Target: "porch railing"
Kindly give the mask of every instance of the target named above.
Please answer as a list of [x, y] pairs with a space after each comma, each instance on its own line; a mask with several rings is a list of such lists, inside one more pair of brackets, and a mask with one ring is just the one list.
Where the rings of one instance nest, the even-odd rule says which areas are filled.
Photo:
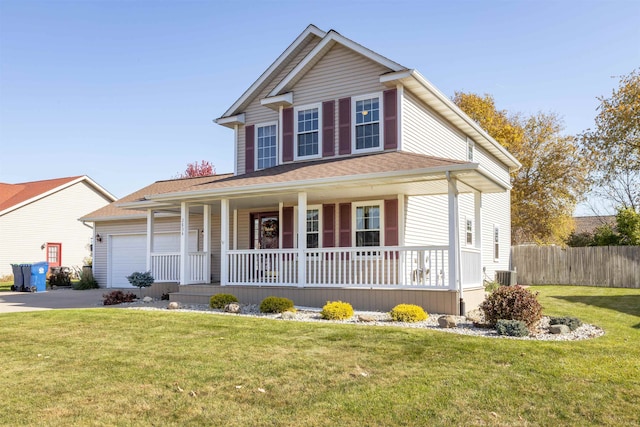
[[[181, 256], [179, 252], [171, 253], [151, 253], [151, 272], [156, 282], [180, 282], [180, 260]], [[203, 252], [191, 252], [188, 254], [189, 270], [189, 283], [209, 283], [210, 279], [207, 275], [209, 269], [207, 264], [208, 260], [207, 253]]]
[[[306, 275], [305, 286], [326, 286], [379, 287], [386, 286], [416, 288], [421, 287], [433, 289], [448, 289], [449, 283], [447, 279], [448, 265], [448, 246], [426, 246], [422, 247], [383, 247], [305, 249]], [[228, 284], [274, 285], [299, 285], [298, 274], [298, 251], [294, 249], [281, 249], [277, 250], [233, 250], [228, 252], [229, 271]]]

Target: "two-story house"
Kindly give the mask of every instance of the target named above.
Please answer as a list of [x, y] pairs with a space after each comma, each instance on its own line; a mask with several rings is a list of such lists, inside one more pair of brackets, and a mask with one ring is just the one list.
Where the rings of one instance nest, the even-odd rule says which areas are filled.
[[234, 293], [243, 302], [257, 302], [269, 295], [289, 296], [299, 306], [321, 306], [328, 300], [347, 300], [357, 309], [387, 310], [399, 303], [416, 303], [430, 312], [454, 313], [475, 308], [484, 299], [483, 278], [492, 279], [496, 270], [508, 269], [510, 248], [510, 172], [520, 166], [516, 159], [415, 70], [407, 68], [333, 31], [324, 32], [311, 24], [216, 122], [234, 131], [235, 167], [233, 174], [158, 182], [84, 218], [95, 222], [103, 243], [95, 247], [94, 273], [100, 283], [113, 287], [127, 285], [124, 275], [133, 271], [132, 258], [138, 259], [136, 268], [150, 270], [157, 281], [180, 283], [179, 291], [170, 298], [185, 302], [196, 301], [201, 294]]

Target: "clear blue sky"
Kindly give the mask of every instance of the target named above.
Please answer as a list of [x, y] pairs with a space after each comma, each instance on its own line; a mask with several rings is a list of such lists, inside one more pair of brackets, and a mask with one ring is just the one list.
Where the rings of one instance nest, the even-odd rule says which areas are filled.
[[[213, 124], [310, 22], [324, 30], [332, 29], [407, 67], [417, 69], [449, 97], [456, 91], [493, 94], [499, 108], [514, 112], [556, 112], [564, 118], [567, 133], [576, 134], [593, 125], [598, 96], [609, 95], [619, 82], [615, 77], [640, 67], [640, 1], [312, 1], [54, 1], [0, 0], [0, 182], [12, 183], [86, 174], [120, 198], [159, 179], [168, 179], [183, 171], [189, 161], [210, 160], [219, 173], [233, 171], [233, 131]], [[577, 213], [589, 213], [582, 207]]]

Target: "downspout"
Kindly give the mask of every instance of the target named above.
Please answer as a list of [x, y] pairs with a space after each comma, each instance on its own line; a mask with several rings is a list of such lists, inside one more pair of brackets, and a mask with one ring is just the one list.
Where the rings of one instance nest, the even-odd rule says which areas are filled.
[[[454, 232], [456, 240], [456, 265], [455, 265], [457, 276], [459, 296], [459, 314], [464, 317], [466, 310], [464, 298], [464, 294], [461, 271], [461, 249], [459, 229], [459, 205], [457, 185], [455, 186], [455, 197], [454, 210], [453, 214], [455, 218], [454, 225]], [[451, 175], [450, 171], [446, 171], [446, 178], [449, 184], [451, 182]]]

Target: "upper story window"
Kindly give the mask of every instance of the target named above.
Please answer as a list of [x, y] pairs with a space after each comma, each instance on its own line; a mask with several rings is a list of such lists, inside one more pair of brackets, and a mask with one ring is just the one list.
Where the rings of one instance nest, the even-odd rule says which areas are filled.
[[317, 157], [321, 154], [319, 148], [321, 144], [321, 133], [319, 129], [319, 124], [321, 121], [321, 109], [319, 105], [297, 107], [294, 112], [295, 122], [296, 139], [295, 155], [296, 159], [305, 158], [312, 158]]
[[277, 126], [274, 122], [268, 124], [256, 125], [257, 130], [256, 133], [256, 165], [258, 170], [276, 166], [277, 164]]
[[466, 219], [466, 244], [469, 246], [473, 245], [473, 221], [470, 219]]
[[354, 124], [353, 136], [354, 152], [358, 152], [377, 151], [382, 150], [383, 145], [382, 138], [382, 123], [381, 118], [383, 114], [380, 94], [366, 95], [352, 98], [352, 110], [354, 115], [352, 123]]
[[355, 235], [355, 247], [383, 246], [381, 229], [382, 219], [382, 208], [383, 204], [380, 200], [373, 202], [358, 202], [353, 204], [354, 218], [355, 226], [353, 227]]
[[467, 157], [468, 161], [474, 161], [474, 153], [475, 145], [473, 141], [469, 138], [467, 138]]

